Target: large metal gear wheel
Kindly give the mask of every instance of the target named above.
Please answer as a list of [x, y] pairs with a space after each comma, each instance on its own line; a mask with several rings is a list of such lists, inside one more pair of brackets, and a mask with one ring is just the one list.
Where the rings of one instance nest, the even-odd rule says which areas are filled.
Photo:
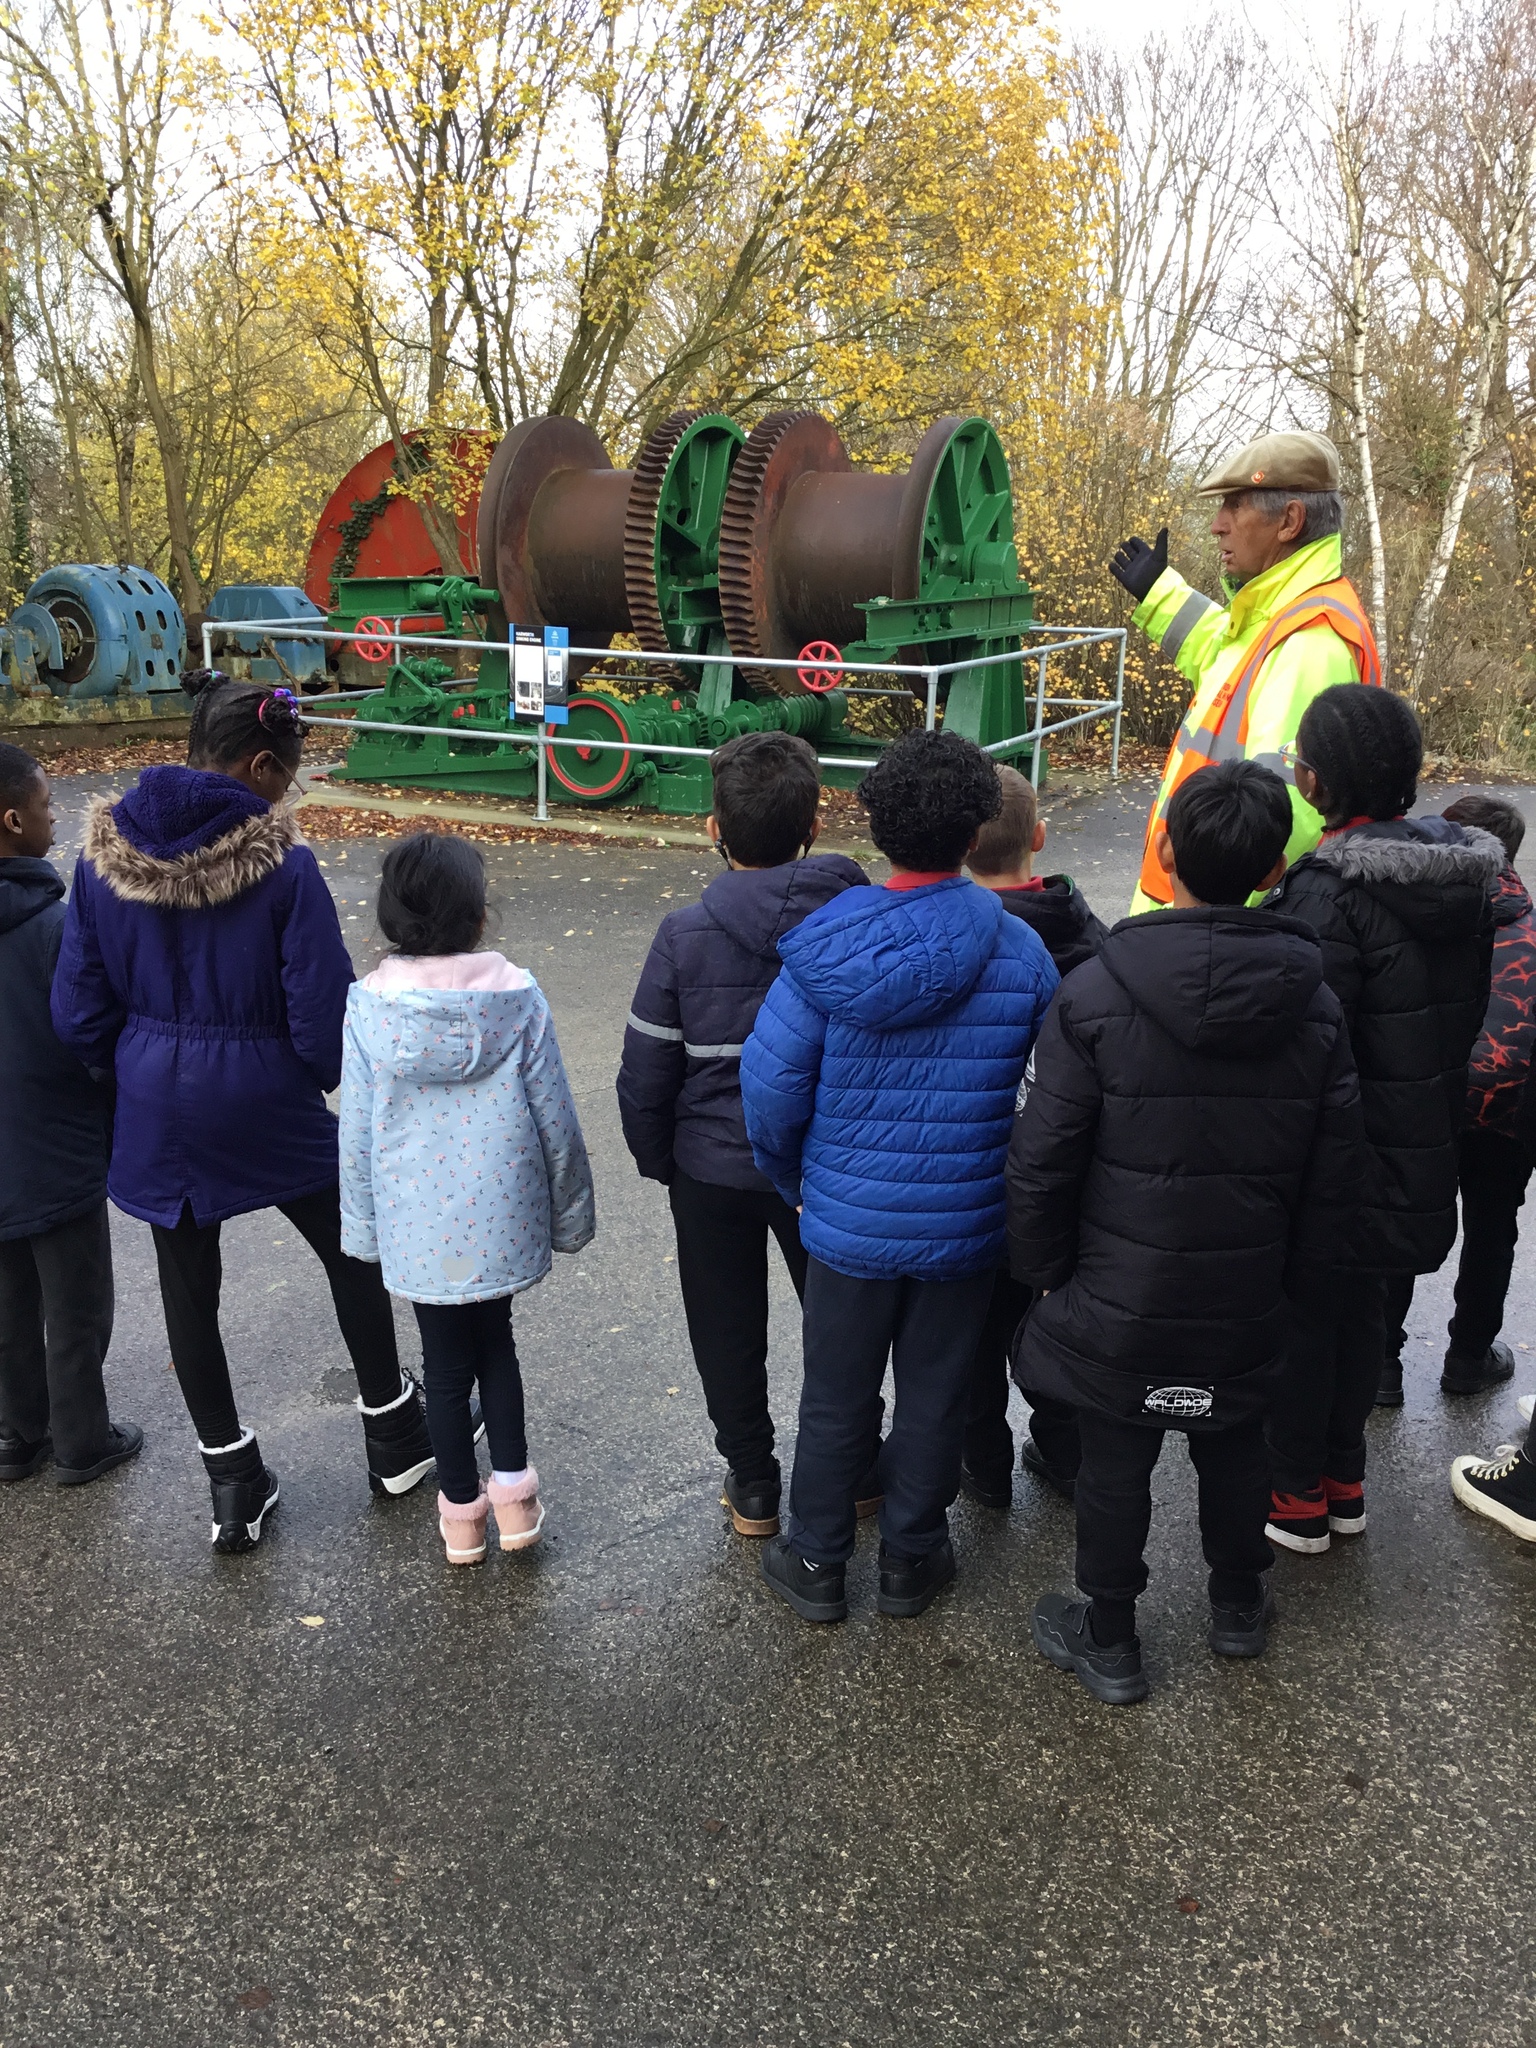
[[[624, 576], [632, 628], [646, 651], [705, 653], [710, 636], [719, 629], [718, 556], [722, 500], [745, 436], [735, 422], [718, 413], [684, 410], [672, 414], [650, 434], [636, 463], [627, 500], [624, 539]], [[698, 672], [681, 668], [652, 671], [654, 679], [697, 688]]]
[[[852, 464], [834, 427], [813, 411], [786, 411], [769, 415], [754, 428], [736, 460], [722, 510], [719, 558], [720, 605], [729, 646], [738, 657], [790, 657], [799, 652], [777, 631], [780, 611], [771, 543], [786, 497], [799, 478], [810, 474], [851, 471]], [[791, 696], [805, 693], [794, 670], [745, 668], [739, 673], [757, 694]]]

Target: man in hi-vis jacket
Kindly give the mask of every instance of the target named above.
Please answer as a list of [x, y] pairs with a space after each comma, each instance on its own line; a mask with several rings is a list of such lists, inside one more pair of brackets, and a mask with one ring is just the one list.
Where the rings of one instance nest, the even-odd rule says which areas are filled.
[[1210, 530], [1218, 541], [1225, 606], [1203, 596], [1167, 565], [1167, 528], [1152, 546], [1135, 536], [1120, 545], [1111, 571], [1138, 602], [1133, 618], [1194, 686], [1193, 699], [1175, 736], [1149, 822], [1132, 915], [1169, 906], [1172, 885], [1153, 854], [1153, 836], [1174, 791], [1191, 774], [1210, 763], [1247, 758], [1273, 768], [1292, 786], [1294, 827], [1285, 855], [1292, 862], [1318, 843], [1323, 821], [1294, 789], [1293, 749], [1300, 718], [1315, 695], [1335, 684], [1382, 682], [1376, 643], [1361, 598], [1342, 571], [1340, 463], [1335, 444], [1319, 434], [1271, 433], [1250, 442], [1204, 480], [1198, 494], [1221, 500]]

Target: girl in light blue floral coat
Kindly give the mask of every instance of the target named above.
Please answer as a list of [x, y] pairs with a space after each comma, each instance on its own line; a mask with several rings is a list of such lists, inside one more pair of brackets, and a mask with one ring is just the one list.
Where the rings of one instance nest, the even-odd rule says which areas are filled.
[[[496, 953], [475, 951], [486, 920], [484, 863], [477, 847], [455, 836], [423, 832], [399, 843], [384, 861], [378, 906], [379, 926], [396, 950], [350, 992], [346, 1011], [340, 1117], [342, 1247], [351, 1257], [380, 1263], [386, 1288], [412, 1302], [421, 1332], [427, 1417], [438, 1466], [440, 1527], [450, 1564], [473, 1564], [485, 1557], [487, 1515], [493, 1506], [503, 1550], [536, 1544], [545, 1522], [537, 1475], [528, 1458], [521, 1377], [511, 1324], [511, 1298], [549, 1273], [553, 1252], [578, 1253], [594, 1235], [594, 1197], [588, 1158], [546, 1000], [531, 976]], [[480, 1486], [469, 1398], [477, 1382], [493, 1469], [488, 1492]]]

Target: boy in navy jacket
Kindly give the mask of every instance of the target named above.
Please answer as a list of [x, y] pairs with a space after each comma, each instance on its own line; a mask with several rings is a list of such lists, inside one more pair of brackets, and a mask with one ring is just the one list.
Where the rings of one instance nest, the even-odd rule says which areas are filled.
[[767, 1384], [769, 1235], [776, 1238], [798, 1295], [803, 1293], [805, 1262], [796, 1215], [754, 1163], [743, 1122], [739, 1062], [764, 996], [779, 971], [778, 942], [814, 910], [867, 879], [859, 865], [841, 856], [807, 857], [818, 831], [819, 772], [813, 748], [796, 736], [766, 731], [739, 736], [712, 756], [713, 810], [706, 825], [727, 867], [695, 903], [668, 913], [655, 936], [627, 1021], [618, 1092], [624, 1137], [642, 1175], [667, 1185], [677, 1234], [679, 1275], [692, 1346], [718, 1448], [727, 1463], [725, 1498], [737, 1533], [762, 1538], [777, 1533], [781, 1482]]
[[48, 1007], [64, 922], [64, 881], [45, 857], [54, 839], [48, 780], [36, 760], [15, 746], [0, 741], [0, 1116], [0, 1148], [9, 1168], [0, 1184], [0, 1481], [26, 1478], [54, 1456], [59, 1484], [85, 1484], [137, 1454], [143, 1432], [110, 1423], [102, 1366], [113, 1325], [114, 1292], [107, 1204], [108, 1093], [55, 1035]]
[[884, 889], [857, 892], [826, 905], [780, 943], [783, 972], [770, 990], [742, 1059], [742, 1096], [755, 1160], [800, 1218], [808, 1258], [804, 1326], [805, 1368], [788, 1529], [763, 1552], [765, 1579], [806, 1620], [837, 1621], [847, 1615], [843, 1568], [853, 1549], [857, 1494], [890, 1355], [897, 1403], [878, 1467], [883, 1500], [879, 1606], [888, 1615], [916, 1616], [955, 1574], [945, 1514], [958, 1489], [971, 1364], [1004, 1250], [1003, 1170], [1019, 1081], [1058, 977], [1040, 938], [959, 872], [979, 830], [1002, 804], [996, 770], [985, 753], [957, 735], [921, 731], [894, 744], [860, 785], [873, 839], [895, 870]]

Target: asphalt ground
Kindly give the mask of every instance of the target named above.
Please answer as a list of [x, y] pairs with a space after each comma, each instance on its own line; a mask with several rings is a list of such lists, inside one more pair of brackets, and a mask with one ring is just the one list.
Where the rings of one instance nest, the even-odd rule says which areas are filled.
[[[550, 997], [597, 1172], [599, 1236], [517, 1306], [533, 1445], [550, 1512], [543, 1549], [456, 1572], [442, 1564], [430, 1487], [388, 1504], [369, 1496], [351, 1379], [317, 1265], [275, 1211], [225, 1228], [226, 1331], [241, 1401], [284, 1487], [260, 1551], [232, 1560], [210, 1551], [206, 1485], [167, 1359], [147, 1227], [114, 1218], [120, 1309], [108, 1376], [115, 1412], [146, 1427], [144, 1456], [90, 1489], [58, 1490], [47, 1475], [0, 1490], [0, 2043], [6, 2048], [372, 2043], [537, 2048], [876, 2048], [876, 2044], [1429, 2044], [1429, 2048], [1522, 2048], [1536, 2039], [1535, 1555], [1452, 1502], [1448, 1462], [1513, 1434], [1515, 1390], [1452, 1404], [1437, 1391], [1448, 1278], [1422, 1283], [1411, 1322], [1406, 1407], [1371, 1422], [1370, 1533], [1316, 1560], [1281, 1556], [1270, 1654], [1250, 1666], [1210, 1656], [1190, 1466], [1175, 1440], [1159, 1468], [1142, 1631], [1154, 1692], [1141, 1708], [1102, 1708], [1033, 1651], [1027, 1617], [1040, 1591], [1072, 1585], [1071, 1511], [1021, 1474], [1010, 1515], [956, 1504], [957, 1586], [915, 1623], [875, 1615], [875, 1528], [862, 1530], [845, 1627], [809, 1628], [761, 1587], [755, 1546], [731, 1535], [677, 1294], [665, 1195], [636, 1177], [622, 1146], [612, 1088], [627, 1001], [655, 921], [714, 872], [693, 849], [490, 847], [496, 944], [533, 970]], [[1111, 916], [1128, 900], [1148, 789], [1048, 805], [1049, 854]], [[318, 846], [359, 964], [378, 953], [371, 912], [379, 842]], [[798, 1368], [792, 1292], [778, 1275], [772, 1348], [776, 1414], [791, 1449]], [[1522, 1250], [1505, 1330], [1524, 1366], [1535, 1327], [1531, 1258]], [[67, 863], [91, 777], [58, 784]], [[400, 1310], [402, 1352], [420, 1355], [409, 1310]]]

